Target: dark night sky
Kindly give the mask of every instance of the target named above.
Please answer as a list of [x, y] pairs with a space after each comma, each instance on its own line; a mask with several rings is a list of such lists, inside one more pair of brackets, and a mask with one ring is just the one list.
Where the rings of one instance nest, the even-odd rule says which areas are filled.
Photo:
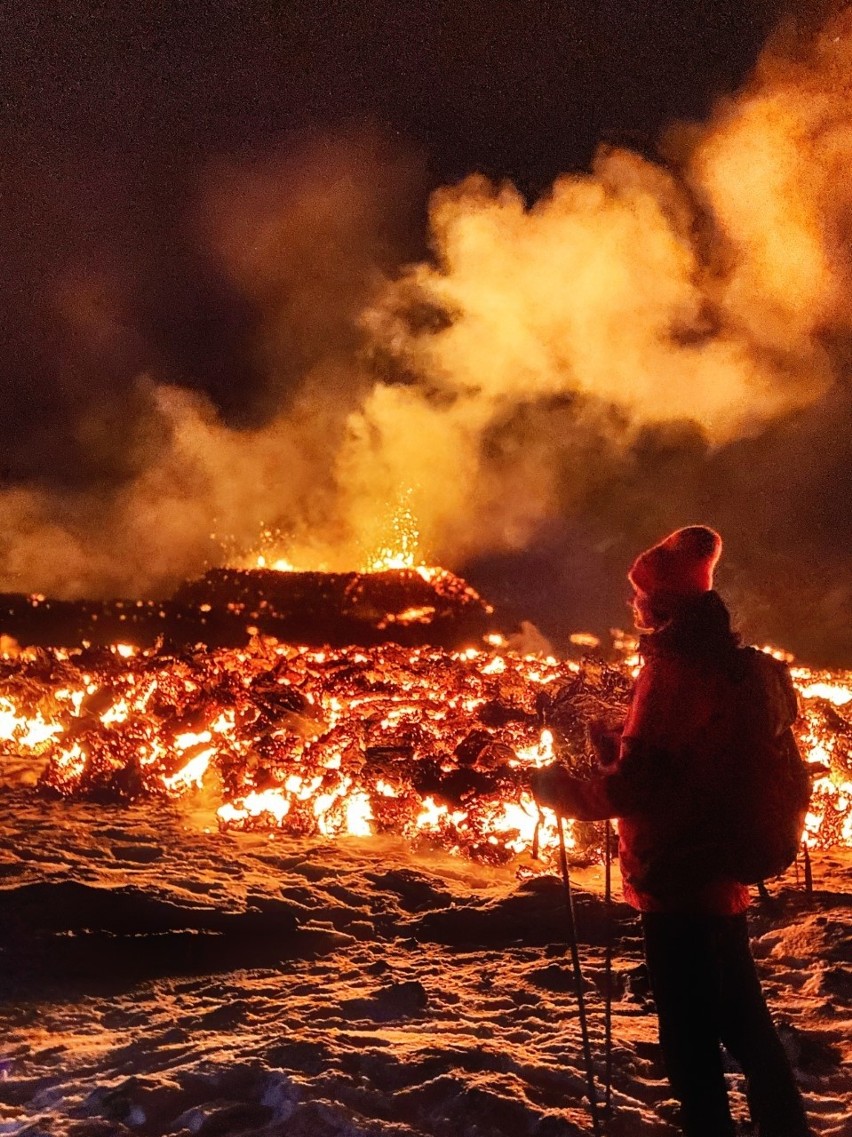
[[6, 142], [36, 154], [41, 147], [77, 148], [115, 163], [114, 177], [141, 181], [219, 151], [270, 143], [298, 127], [367, 118], [425, 147], [436, 180], [453, 179], [475, 169], [516, 180], [526, 189], [538, 190], [558, 172], [586, 164], [598, 140], [625, 137], [650, 145], [667, 119], [704, 115], [712, 96], [735, 85], [747, 71], [778, 12], [772, 0], [620, 0], [533, 2], [406, 3], [392, 0], [316, 2], [144, 5], [71, 3], [22, 7], [5, 21], [2, 76]]

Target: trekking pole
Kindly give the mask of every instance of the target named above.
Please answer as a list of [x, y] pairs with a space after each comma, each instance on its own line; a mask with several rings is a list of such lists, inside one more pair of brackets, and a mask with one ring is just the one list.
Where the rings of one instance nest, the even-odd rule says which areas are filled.
[[606, 819], [604, 835], [604, 851], [605, 885], [604, 891], [606, 924], [605, 931], [604, 1010], [604, 1047], [605, 1061], [604, 1084], [604, 1106], [603, 1111], [604, 1125], [608, 1128], [612, 1113], [612, 1074], [613, 1070], [612, 1055], [613, 1042], [612, 1025], [612, 1001], [613, 993], [612, 970], [614, 945], [613, 940], [612, 881], [613, 842], [614, 835], [610, 821]]
[[561, 872], [565, 891], [569, 938], [569, 942], [577, 996], [582, 1042], [587, 1078], [589, 1106], [594, 1137], [601, 1137], [601, 1131], [596, 1090], [592, 1060], [581, 968], [577, 938], [573, 897], [568, 864], [562, 815], [557, 814]]
[[804, 866], [804, 876], [805, 894], [809, 901], [813, 901], [813, 877], [811, 861], [807, 842], [803, 840], [802, 847]]

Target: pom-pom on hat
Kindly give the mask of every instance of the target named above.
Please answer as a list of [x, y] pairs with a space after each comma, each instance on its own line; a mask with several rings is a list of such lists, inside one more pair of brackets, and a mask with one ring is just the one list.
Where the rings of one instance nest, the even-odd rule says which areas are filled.
[[706, 526], [688, 526], [672, 533], [661, 542], [641, 554], [634, 562], [628, 574], [628, 578], [636, 590], [645, 594], [664, 593], [683, 596], [707, 592], [713, 588], [713, 571], [721, 555], [722, 539], [716, 531]]

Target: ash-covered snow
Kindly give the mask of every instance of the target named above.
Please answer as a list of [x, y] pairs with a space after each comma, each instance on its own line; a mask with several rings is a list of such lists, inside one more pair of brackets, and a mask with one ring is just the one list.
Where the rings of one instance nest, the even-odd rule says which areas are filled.
[[[576, 1001], [565, 946], [565, 915], [561, 883], [549, 875], [520, 883], [512, 866], [494, 869], [376, 838], [319, 842], [248, 833], [217, 833], [210, 812], [156, 802], [120, 808], [44, 800], [28, 785], [0, 789], [0, 1135], [174, 1134], [309, 1137], [563, 1137], [590, 1132]], [[846, 1137], [852, 1132], [850, 852], [838, 851], [815, 858], [815, 896], [810, 904], [791, 875], [770, 904], [753, 908], [754, 950], [818, 1134]], [[641, 960], [639, 928], [626, 906], [614, 905], [613, 1136], [671, 1134], [673, 1111], [656, 1050], [656, 1023]], [[602, 999], [606, 926], [600, 869], [577, 871], [579, 923], [596, 1066], [603, 1074]], [[730, 1068], [738, 1113], [746, 1114], [739, 1076]]]

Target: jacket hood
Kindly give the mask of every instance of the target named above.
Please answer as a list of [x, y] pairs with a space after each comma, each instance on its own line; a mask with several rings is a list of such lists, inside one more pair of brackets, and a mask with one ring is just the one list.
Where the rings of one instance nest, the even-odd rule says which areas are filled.
[[716, 591], [712, 590], [693, 597], [688, 597], [679, 602], [671, 619], [662, 628], [640, 636], [640, 653], [645, 657], [653, 655], [670, 655], [700, 658], [726, 656], [740, 643], [740, 637], [732, 631], [730, 614], [724, 602]]

